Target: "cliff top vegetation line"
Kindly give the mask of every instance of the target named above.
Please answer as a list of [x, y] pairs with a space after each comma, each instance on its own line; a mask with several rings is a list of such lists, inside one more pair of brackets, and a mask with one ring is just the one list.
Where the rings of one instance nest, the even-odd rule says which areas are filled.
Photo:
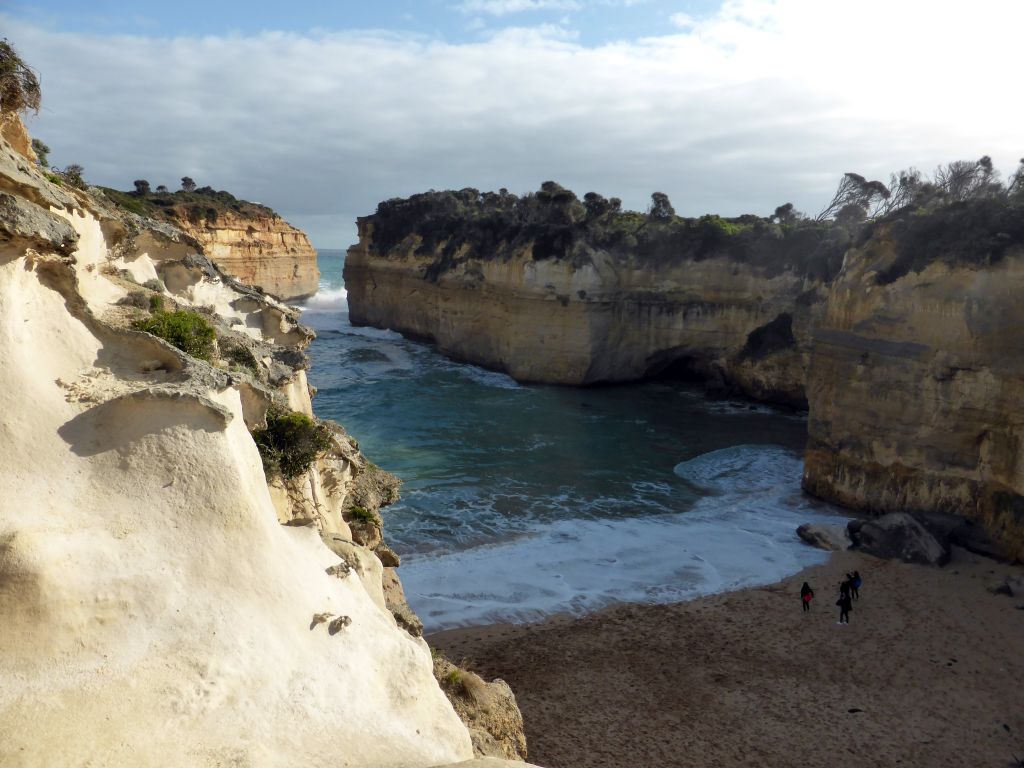
[[359, 220], [372, 222], [374, 246], [380, 255], [406, 250], [409, 236], [418, 235], [417, 255], [435, 254], [436, 260], [427, 270], [427, 278], [435, 280], [470, 254], [477, 258], [506, 258], [528, 246], [535, 260], [566, 259], [579, 266], [589, 261], [594, 251], [606, 251], [619, 260], [633, 260], [644, 265], [663, 265], [684, 260], [700, 260], [723, 254], [737, 261], [753, 263], [771, 273], [792, 270], [809, 277], [828, 279], [840, 268], [843, 253], [851, 240], [851, 231], [832, 222], [790, 221], [747, 215], [730, 219], [710, 214], [699, 218], [678, 217], [664, 193], [653, 193], [651, 208], [645, 213], [621, 210], [621, 201], [589, 192], [581, 200], [571, 191], [549, 180], [537, 192], [518, 197], [503, 189], [496, 193], [469, 188], [457, 191], [429, 192], [382, 202], [374, 215]]
[[135, 180], [135, 191], [127, 192], [105, 187], [100, 188], [108, 199], [116, 205], [138, 215], [171, 222], [187, 221], [197, 226], [204, 221], [215, 223], [223, 214], [233, 214], [241, 217], [262, 219], [277, 218], [277, 214], [269, 207], [237, 198], [227, 191], [216, 190], [209, 186], [199, 187], [188, 177], [183, 177], [181, 189], [172, 193], [162, 185], [151, 191], [148, 180]]
[[809, 278], [830, 281], [838, 272], [847, 247], [866, 243], [882, 226], [899, 251], [899, 259], [876, 278], [883, 284], [940, 259], [984, 265], [999, 260], [1008, 248], [1024, 243], [1024, 161], [1004, 184], [988, 156], [976, 161], [956, 161], [937, 169], [931, 178], [912, 168], [890, 176], [889, 185], [852, 173], [845, 173], [832, 200], [817, 217], [805, 217], [789, 203], [779, 206], [771, 216], [744, 215], [727, 219], [711, 213], [694, 219], [677, 215], [665, 193], [654, 192], [648, 212], [624, 211], [620, 200], [589, 191], [582, 199], [553, 181], [546, 181], [537, 192], [519, 196], [502, 189], [495, 193], [469, 189], [428, 192], [381, 202], [373, 215], [359, 219], [373, 224], [373, 246], [380, 256], [407, 252], [417, 235], [416, 256], [435, 256], [425, 275], [432, 281], [469, 258], [502, 259], [529, 247], [534, 260], [566, 259], [578, 266], [588, 262], [593, 251], [604, 250], [619, 259], [655, 266], [722, 255], [763, 268], [769, 275], [788, 270]]

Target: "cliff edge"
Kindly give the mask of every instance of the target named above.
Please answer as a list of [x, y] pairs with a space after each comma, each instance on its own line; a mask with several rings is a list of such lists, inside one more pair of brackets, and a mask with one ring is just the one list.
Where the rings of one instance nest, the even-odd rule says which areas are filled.
[[1017, 560], [1024, 560], [1024, 360], [1020, 347], [1024, 325], [1024, 200], [993, 197], [917, 211], [878, 223], [862, 245], [847, 252], [843, 268], [830, 287], [825, 312], [813, 331], [813, 350], [808, 382], [809, 416], [804, 486], [812, 494], [854, 509], [877, 513], [901, 511], [950, 511], [983, 522]]
[[826, 224], [790, 228], [756, 217], [687, 219], [626, 212], [592, 192], [581, 203], [573, 193], [547, 181], [538, 192], [521, 198], [507, 193], [434, 192], [382, 203], [375, 214], [358, 219], [359, 239], [346, 256], [345, 275], [351, 322], [389, 328], [433, 341], [443, 353], [512, 375], [516, 380], [577, 385], [635, 380], [667, 372], [698, 377], [725, 391], [737, 391], [757, 399], [803, 405], [811, 326], [822, 307], [827, 283], [838, 270], [849, 236], [843, 229]]

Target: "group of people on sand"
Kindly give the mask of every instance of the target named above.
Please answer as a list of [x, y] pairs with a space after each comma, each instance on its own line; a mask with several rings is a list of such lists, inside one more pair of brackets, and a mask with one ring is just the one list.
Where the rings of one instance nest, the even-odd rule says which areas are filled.
[[[852, 609], [852, 602], [859, 599], [859, 591], [862, 581], [859, 571], [855, 570], [851, 573], [847, 573], [845, 579], [839, 585], [839, 594], [836, 604], [840, 609], [839, 624], [849, 624], [849, 614]], [[800, 591], [803, 612], [809, 611], [811, 602], [814, 597], [814, 591], [805, 580]]]

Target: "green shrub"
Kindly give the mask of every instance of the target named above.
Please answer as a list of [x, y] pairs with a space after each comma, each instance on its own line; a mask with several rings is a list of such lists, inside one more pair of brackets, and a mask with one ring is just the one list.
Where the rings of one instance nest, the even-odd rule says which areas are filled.
[[151, 313], [156, 313], [164, 311], [164, 298], [160, 295], [153, 294], [149, 296], [148, 305]]
[[[209, 361], [213, 354], [216, 335], [213, 327], [206, 319], [197, 313], [188, 311], [168, 312], [156, 308], [151, 317], [133, 323], [134, 327], [164, 339], [179, 349], [196, 358]], [[158, 300], [162, 297], [152, 297]], [[151, 307], [155, 304], [151, 301]]]
[[254, 373], [259, 373], [259, 363], [252, 351], [248, 348], [234, 341], [225, 341], [221, 343], [221, 356], [226, 360], [235, 365], [249, 370]]
[[460, 686], [462, 683], [462, 671], [456, 668], [449, 671], [445, 676], [445, 681], [449, 686], [454, 687]]
[[352, 507], [349, 511], [349, 517], [361, 523], [375, 524], [377, 521], [376, 515], [365, 508], [357, 505]]
[[143, 286], [151, 290], [159, 292], [163, 292], [165, 289], [165, 285], [162, 280], [156, 278], [152, 278], [147, 280], [143, 283]]
[[316, 423], [304, 414], [288, 411], [277, 406], [271, 406], [266, 415], [267, 427], [262, 430], [256, 430], [252, 434], [260, 453], [267, 476], [279, 474], [287, 479], [294, 478], [307, 470], [320, 454], [331, 446], [331, 434], [327, 427]]

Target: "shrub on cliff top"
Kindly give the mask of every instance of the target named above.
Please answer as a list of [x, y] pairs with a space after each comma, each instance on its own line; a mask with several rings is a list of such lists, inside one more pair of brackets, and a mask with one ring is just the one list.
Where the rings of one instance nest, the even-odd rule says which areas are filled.
[[21, 112], [28, 109], [38, 113], [41, 103], [41, 90], [38, 77], [25, 63], [6, 39], [1, 39], [0, 44], [0, 112]]
[[303, 414], [286, 410], [278, 406], [272, 406], [267, 412], [265, 429], [253, 431], [252, 436], [259, 450], [265, 471], [268, 476], [280, 475], [287, 479], [293, 478], [308, 470], [317, 457], [331, 446], [331, 433], [325, 425], [318, 424]]
[[159, 337], [167, 341], [179, 349], [199, 359], [209, 361], [213, 355], [216, 336], [214, 329], [206, 319], [198, 313], [187, 311], [168, 312], [157, 310], [148, 318], [136, 321], [132, 325], [138, 329]]

